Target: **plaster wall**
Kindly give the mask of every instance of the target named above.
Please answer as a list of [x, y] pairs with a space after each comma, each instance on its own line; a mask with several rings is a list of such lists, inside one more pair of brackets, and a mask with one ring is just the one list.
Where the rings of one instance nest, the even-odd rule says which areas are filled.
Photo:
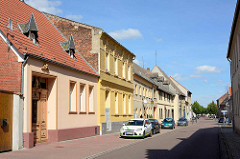
[[[88, 74], [75, 71], [49, 63], [48, 62], [49, 72], [41, 70], [41, 67], [46, 63], [41, 61], [30, 58], [27, 63], [24, 69], [24, 102], [24, 132], [31, 132], [31, 118], [32, 114], [31, 112], [32, 88], [31, 83], [32, 75], [36, 75], [45, 77], [49, 79], [48, 89], [47, 120], [47, 130], [64, 129], [76, 128], [83, 127], [96, 126], [98, 118], [97, 117], [98, 112], [97, 91], [98, 93], [97, 87], [98, 77], [88, 75]], [[94, 91], [93, 97], [94, 105], [94, 113], [89, 113], [87, 108], [86, 114], [80, 114], [80, 109], [79, 102], [80, 104], [79, 96], [77, 99], [77, 111], [74, 115], [69, 113], [69, 84], [70, 80], [76, 82], [77, 94], [78, 97], [79, 93], [80, 83], [85, 85], [85, 89], [87, 89], [86, 94], [87, 96], [88, 92], [88, 86], [94, 86]], [[86, 100], [86, 105], [88, 105], [88, 100]]]

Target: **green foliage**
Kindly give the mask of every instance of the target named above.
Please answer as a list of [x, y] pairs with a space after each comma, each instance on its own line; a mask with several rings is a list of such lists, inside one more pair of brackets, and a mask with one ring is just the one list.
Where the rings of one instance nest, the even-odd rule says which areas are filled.
[[209, 105], [208, 103], [207, 109], [207, 113], [212, 114], [216, 114], [218, 111], [217, 105], [213, 102], [215, 101], [212, 101]]
[[202, 106], [196, 101], [195, 101], [192, 106], [192, 109], [195, 114], [201, 114], [206, 113], [206, 108], [205, 108]]

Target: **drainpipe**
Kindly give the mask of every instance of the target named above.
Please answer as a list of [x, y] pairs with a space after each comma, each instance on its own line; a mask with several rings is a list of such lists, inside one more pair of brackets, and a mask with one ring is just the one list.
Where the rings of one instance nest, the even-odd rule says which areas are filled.
[[23, 96], [23, 92], [24, 80], [24, 67], [27, 62], [27, 61], [29, 57], [26, 53], [22, 54], [26, 57], [24, 57], [24, 62], [22, 63], [21, 74], [21, 93]]

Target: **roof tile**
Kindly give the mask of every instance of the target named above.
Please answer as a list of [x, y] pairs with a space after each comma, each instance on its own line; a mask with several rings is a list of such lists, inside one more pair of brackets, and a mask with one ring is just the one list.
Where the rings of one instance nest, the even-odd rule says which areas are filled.
[[[80, 55], [76, 53], [74, 59], [70, 57], [68, 53], [63, 50], [59, 42], [66, 42], [65, 38], [61, 35], [47, 18], [39, 11], [33, 8], [25, 3], [18, 0], [4, 0], [0, 2], [0, 29], [8, 38], [19, 51], [21, 53], [27, 53], [42, 57], [68, 66], [73, 68], [93, 75], [98, 76], [98, 74], [92, 69]], [[38, 30], [38, 45], [35, 45], [28, 37], [23, 34], [19, 28], [18, 23], [28, 23], [31, 16], [32, 13], [35, 19]], [[13, 26], [12, 32], [8, 27], [7, 29], [8, 23], [8, 19], [11, 18]]]

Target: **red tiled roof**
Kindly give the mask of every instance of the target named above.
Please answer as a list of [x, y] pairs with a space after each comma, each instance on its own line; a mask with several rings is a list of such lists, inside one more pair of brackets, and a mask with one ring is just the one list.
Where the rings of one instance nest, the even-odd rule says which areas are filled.
[[229, 87], [229, 96], [232, 96], [232, 89], [233, 88]]
[[[46, 17], [39, 11], [33, 8], [25, 3], [18, 0], [2, 0], [0, 3], [0, 29], [8, 38], [19, 51], [22, 54], [27, 53], [42, 57], [49, 60], [56, 62], [87, 73], [98, 76], [98, 75], [85, 61], [78, 53], [75, 53], [75, 60], [70, 57], [68, 53], [66, 53], [60, 45], [60, 42], [66, 42], [65, 38], [61, 35]], [[38, 29], [38, 41], [39, 46], [35, 45], [29, 38], [22, 34], [18, 26], [18, 23], [27, 23], [29, 20], [32, 13], [33, 13]], [[13, 30], [7, 29], [9, 17], [11, 18], [13, 26]]]

